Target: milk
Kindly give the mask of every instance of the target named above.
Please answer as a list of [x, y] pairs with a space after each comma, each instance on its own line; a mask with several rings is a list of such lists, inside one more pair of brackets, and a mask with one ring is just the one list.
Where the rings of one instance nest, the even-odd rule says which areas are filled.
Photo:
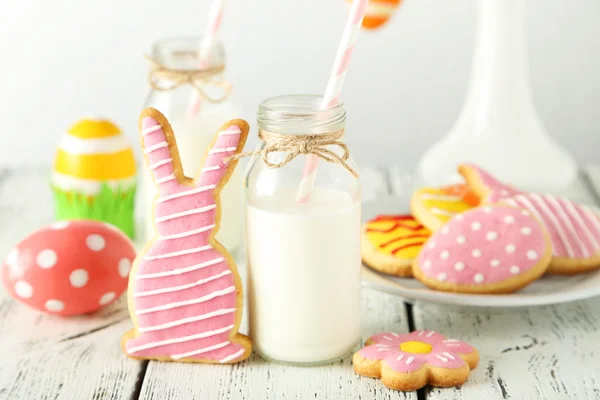
[[[232, 119], [236, 118], [236, 114], [233, 110], [219, 109], [219, 112], [209, 113], [204, 112], [200, 117], [193, 119], [174, 119], [171, 123], [176, 139], [184, 173], [186, 176], [194, 178], [198, 174], [207, 151], [214, 138], [214, 136], [222, 125]], [[215, 238], [231, 252], [235, 252], [241, 248], [243, 241], [243, 180], [244, 172], [242, 167], [238, 164], [228, 182], [222, 189], [220, 197], [221, 205], [221, 225]], [[152, 207], [150, 203], [156, 194], [156, 188], [150, 179], [149, 171], [145, 172], [143, 185], [144, 197], [146, 204], [146, 212], [148, 216], [144, 221], [147, 239], [154, 236], [153, 220], [150, 213]]]
[[309, 205], [294, 202], [295, 190], [291, 188], [274, 197], [261, 197], [248, 200], [246, 207], [246, 233], [248, 265], [248, 289], [250, 332], [254, 347], [258, 353], [269, 359], [291, 363], [313, 364], [338, 359], [350, 354], [360, 341], [360, 204], [353, 202], [349, 194], [339, 191], [315, 188]]

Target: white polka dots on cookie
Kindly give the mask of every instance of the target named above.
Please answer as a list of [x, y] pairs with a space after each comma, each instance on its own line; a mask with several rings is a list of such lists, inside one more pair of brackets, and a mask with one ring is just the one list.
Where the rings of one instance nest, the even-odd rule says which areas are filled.
[[[444, 234], [440, 231], [433, 235], [430, 241], [435, 241], [435, 248], [428, 246], [423, 248], [413, 269], [416, 278], [436, 289], [468, 292], [480, 286], [479, 293], [487, 293], [486, 288], [493, 294], [498, 283], [510, 280], [515, 290], [523, 286], [524, 282], [513, 279], [535, 268], [536, 274], [528, 274], [526, 279], [532, 280], [543, 273], [547, 267], [550, 259], [550, 246], [546, 239], [544, 229], [534, 217], [523, 215], [520, 209], [503, 205], [487, 205], [464, 212], [462, 220], [452, 219], [445, 225], [448, 233]], [[502, 287], [503, 293], [511, 288]]]

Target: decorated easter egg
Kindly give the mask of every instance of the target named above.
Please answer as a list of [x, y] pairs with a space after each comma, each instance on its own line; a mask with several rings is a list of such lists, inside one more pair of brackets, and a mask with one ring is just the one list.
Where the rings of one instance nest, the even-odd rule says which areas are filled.
[[66, 316], [83, 314], [95, 311], [113, 302], [127, 289], [129, 272], [136, 255], [135, 249], [130, 239], [118, 229], [108, 224], [94, 221], [79, 220], [77, 221], [59, 221], [35, 231], [15, 246], [4, 261], [2, 272], [2, 279], [9, 294], [15, 299], [29, 306], [48, 313]]
[[100, 192], [102, 184], [106, 184], [112, 188], [118, 188], [122, 190], [135, 186], [136, 169], [134, 155], [131, 146], [119, 128], [108, 120], [92, 119], [84, 119], [77, 123], [63, 135], [55, 159], [52, 181], [54, 186], [65, 191], [72, 191], [95, 195]]
[[60, 220], [72, 220], [82, 219], [103, 221], [118, 227], [130, 237], [134, 238], [134, 214], [136, 183], [136, 169], [134, 155], [132, 148], [120, 129], [109, 121], [97, 119], [84, 119], [76, 124], [62, 136], [56, 155], [52, 177], [52, 186], [55, 202], [55, 219]]
[[[402, 0], [369, 0], [362, 26], [366, 29], [377, 29], [387, 22], [400, 4]], [[353, 0], [345, 0], [350, 6]]]

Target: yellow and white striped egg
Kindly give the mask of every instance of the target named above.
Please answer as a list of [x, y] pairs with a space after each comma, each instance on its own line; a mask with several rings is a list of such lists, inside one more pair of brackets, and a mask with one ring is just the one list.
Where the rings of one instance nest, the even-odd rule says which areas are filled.
[[96, 119], [84, 119], [75, 124], [70, 130], [63, 134], [55, 159], [52, 177], [53, 186], [67, 192], [73, 191], [91, 195], [97, 194], [104, 183], [115, 189], [126, 190], [134, 186], [136, 182], [136, 168], [134, 154], [130, 144], [119, 128], [108, 120]]

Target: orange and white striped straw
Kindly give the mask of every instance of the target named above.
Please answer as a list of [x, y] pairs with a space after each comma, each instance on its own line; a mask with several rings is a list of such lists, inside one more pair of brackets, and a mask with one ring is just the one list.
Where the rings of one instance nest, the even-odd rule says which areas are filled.
[[[215, 40], [222, 23], [225, 3], [225, 0], [213, 0], [209, 14], [209, 17], [204, 36], [200, 45], [199, 50], [200, 67], [207, 63], [204, 60], [210, 56]], [[190, 99], [187, 116], [192, 117], [196, 115], [199, 111], [201, 103], [201, 98], [194, 90]]]
[[[339, 103], [339, 98], [350, 61], [361, 30], [361, 26], [367, 7], [369, 0], [354, 0], [350, 12], [341, 41], [338, 47], [337, 54], [321, 105], [321, 109], [330, 109]], [[296, 193], [296, 201], [300, 203], [305, 203], [310, 199], [316, 179], [319, 158], [313, 154], [309, 154], [304, 167], [302, 179]]]

